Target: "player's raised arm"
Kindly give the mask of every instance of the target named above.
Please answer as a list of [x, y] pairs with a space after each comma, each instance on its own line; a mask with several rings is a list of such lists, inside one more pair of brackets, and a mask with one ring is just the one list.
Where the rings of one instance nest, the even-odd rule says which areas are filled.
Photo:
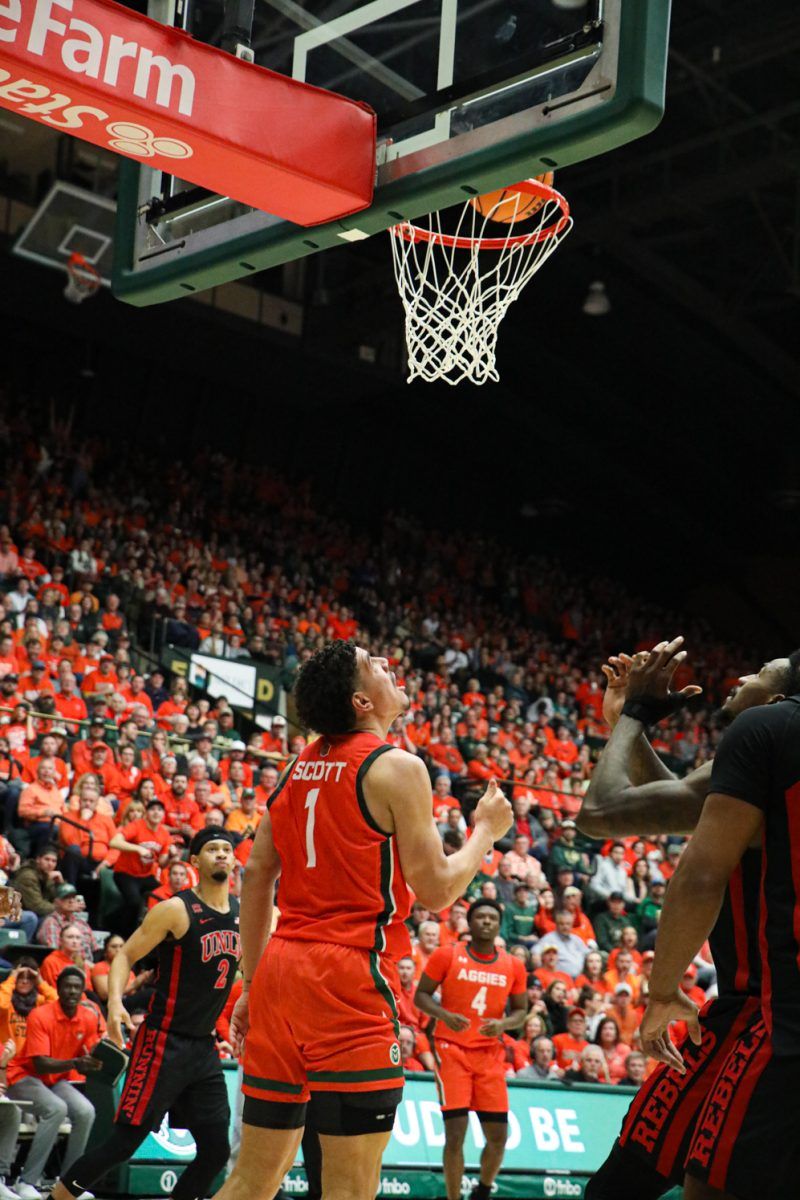
[[[701, 814], [711, 770], [710, 765], [705, 765], [684, 779], [676, 779], [665, 769], [651, 782], [636, 784], [635, 775], [641, 778], [642, 768], [655, 770], [651, 757], [642, 753], [643, 735], [651, 719], [656, 721], [699, 691], [694, 684], [676, 694], [669, 691], [669, 683], [676, 668], [686, 656], [680, 649], [684, 639], [678, 637], [669, 643], [659, 643], [647, 658], [623, 663], [627, 698], [621, 712], [614, 712], [614, 705], [607, 706], [616, 721], [611, 738], [596, 767], [577, 822], [581, 832], [591, 837], [621, 836], [638, 833], [644, 828], [654, 833], [688, 833], [694, 829]], [[607, 674], [610, 686], [617, 683]]]
[[483, 858], [494, 842], [504, 836], [513, 820], [511, 806], [495, 781], [491, 780], [477, 807], [474, 831], [466, 844], [453, 855], [446, 856], [433, 819], [430, 778], [424, 764], [417, 758], [398, 750], [383, 754], [372, 766], [364, 781], [364, 794], [370, 808], [383, 817], [385, 831], [395, 833], [404, 876], [418, 898], [434, 912], [446, 907], [462, 894], [478, 871]]
[[123, 995], [133, 965], [148, 955], [170, 934], [176, 937], [182, 937], [189, 925], [184, 904], [174, 897], [157, 905], [148, 911], [142, 923], [120, 949], [111, 964], [108, 977], [108, 1033], [110, 1038], [121, 1047], [125, 1045], [125, 1037], [122, 1031], [122, 1024], [131, 1025], [131, 1019], [124, 1007]]

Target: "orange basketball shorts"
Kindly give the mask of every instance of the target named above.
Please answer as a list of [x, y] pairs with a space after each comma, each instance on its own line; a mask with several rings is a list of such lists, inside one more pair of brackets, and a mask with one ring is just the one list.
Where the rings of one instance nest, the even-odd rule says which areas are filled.
[[508, 1112], [508, 1094], [505, 1071], [505, 1055], [501, 1042], [492, 1040], [484, 1047], [469, 1048], [441, 1039], [437, 1036], [435, 1040], [437, 1067], [437, 1085], [442, 1112], [471, 1111], [481, 1114], [503, 1114]]
[[273, 936], [258, 966], [250, 990], [250, 1026], [244, 1046], [243, 1093], [256, 1099], [298, 1104], [307, 1102], [311, 1091], [369, 1092], [403, 1087], [395, 995], [400, 991], [394, 963], [388, 957], [359, 948]]

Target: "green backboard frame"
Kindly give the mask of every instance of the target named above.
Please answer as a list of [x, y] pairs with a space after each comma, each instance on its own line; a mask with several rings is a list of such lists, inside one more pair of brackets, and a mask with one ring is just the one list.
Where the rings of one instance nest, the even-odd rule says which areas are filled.
[[552, 111], [562, 107], [557, 119], [544, 122], [388, 182], [376, 189], [373, 207], [350, 218], [309, 229], [274, 219], [240, 236], [233, 235], [193, 251], [188, 240], [177, 254], [142, 254], [136, 223], [142, 223], [141, 206], [149, 198], [144, 166], [121, 158], [112, 288], [116, 297], [139, 307], [178, 299], [296, 259], [383, 231], [394, 224], [457, 204], [467, 198], [549, 170], [556, 170], [608, 152], [653, 130], [663, 116], [671, 0], [612, 0], [619, 23], [616, 81], [601, 104], [593, 97], [550, 107]]

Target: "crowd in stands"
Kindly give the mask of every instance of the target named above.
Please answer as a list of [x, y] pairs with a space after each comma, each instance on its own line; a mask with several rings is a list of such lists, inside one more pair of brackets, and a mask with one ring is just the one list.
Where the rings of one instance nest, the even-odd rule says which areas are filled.
[[[304, 747], [306, 734], [275, 714], [266, 729], [245, 721], [223, 700], [196, 693], [144, 653], [168, 645], [275, 667], [288, 694], [299, 665], [330, 638], [351, 638], [390, 660], [413, 702], [389, 740], [422, 758], [430, 771], [433, 813], [447, 854], [467, 839], [475, 803], [491, 776], [503, 781], [513, 805], [514, 825], [488, 856], [464, 899], [442, 913], [412, 909], [413, 956], [400, 962], [403, 1060], [409, 1071], [433, 1067], [425, 1019], [413, 1003], [414, 986], [435, 946], [465, 937], [467, 903], [481, 895], [504, 905], [501, 943], [528, 968], [530, 1016], [520, 1037], [506, 1037], [507, 1071], [521, 1078], [639, 1085], [649, 1068], [637, 1045], [661, 906], [683, 845], [680, 839], [646, 837], [602, 845], [580, 836], [574, 821], [609, 729], [604, 720], [602, 663], [609, 652], [647, 647], [678, 627], [675, 615], [643, 603], [603, 578], [584, 580], [551, 563], [464, 535], [440, 534], [394, 512], [371, 535], [315, 508], [310, 488], [207, 451], [184, 464], [77, 438], [68, 422], [27, 405], [0, 406], [0, 703], [0, 871], [24, 897], [20, 927], [0, 929], [0, 1090], [33, 1100], [38, 1126], [22, 1175], [10, 1192], [11, 1163], [0, 1126], [0, 1193], [33, 1200], [64, 1115], [72, 1122], [67, 1161], [78, 1157], [92, 1124], [85, 1099], [72, 1085], [90, 1069], [86, 1053], [69, 1053], [66, 1025], [102, 1031], [109, 963], [146, 908], [194, 882], [186, 848], [194, 831], [222, 825], [237, 837], [237, 891], [256, 830], [280, 771]], [[704, 686], [705, 707], [676, 715], [659, 730], [654, 746], [679, 774], [712, 756], [722, 730], [714, 709], [749, 660], [720, 645], [700, 622], [679, 627], [692, 640], [692, 677]], [[138, 1021], [148, 1005], [153, 971], [145, 964], [129, 979], [125, 1004]], [[706, 955], [684, 980], [687, 992], [700, 1002], [714, 989], [714, 969]], [[226, 1024], [237, 991], [219, 1028], [220, 1053], [230, 1054]]]

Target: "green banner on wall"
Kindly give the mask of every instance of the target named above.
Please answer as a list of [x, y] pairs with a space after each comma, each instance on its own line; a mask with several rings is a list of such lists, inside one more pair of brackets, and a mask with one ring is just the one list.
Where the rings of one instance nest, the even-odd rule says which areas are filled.
[[[502, 1172], [492, 1193], [496, 1198], [582, 1200], [588, 1178], [603, 1162], [615, 1138], [631, 1098], [631, 1089], [540, 1084], [513, 1081], [509, 1081], [510, 1110], [508, 1143]], [[379, 1195], [385, 1197], [433, 1198], [442, 1195], [441, 1165], [445, 1131], [431, 1075], [409, 1075], [392, 1134], [384, 1158]], [[134, 1195], [170, 1194], [177, 1173], [194, 1157], [194, 1144], [188, 1132], [172, 1129], [166, 1119], [159, 1130], [150, 1134], [134, 1154], [129, 1171], [128, 1189]], [[468, 1198], [474, 1186], [483, 1140], [479, 1120], [472, 1114], [465, 1144], [466, 1173], [462, 1193]], [[301, 1161], [283, 1181], [286, 1196], [306, 1195], [307, 1185]], [[224, 1064], [232, 1114], [236, 1109], [238, 1075], [235, 1064]]]

